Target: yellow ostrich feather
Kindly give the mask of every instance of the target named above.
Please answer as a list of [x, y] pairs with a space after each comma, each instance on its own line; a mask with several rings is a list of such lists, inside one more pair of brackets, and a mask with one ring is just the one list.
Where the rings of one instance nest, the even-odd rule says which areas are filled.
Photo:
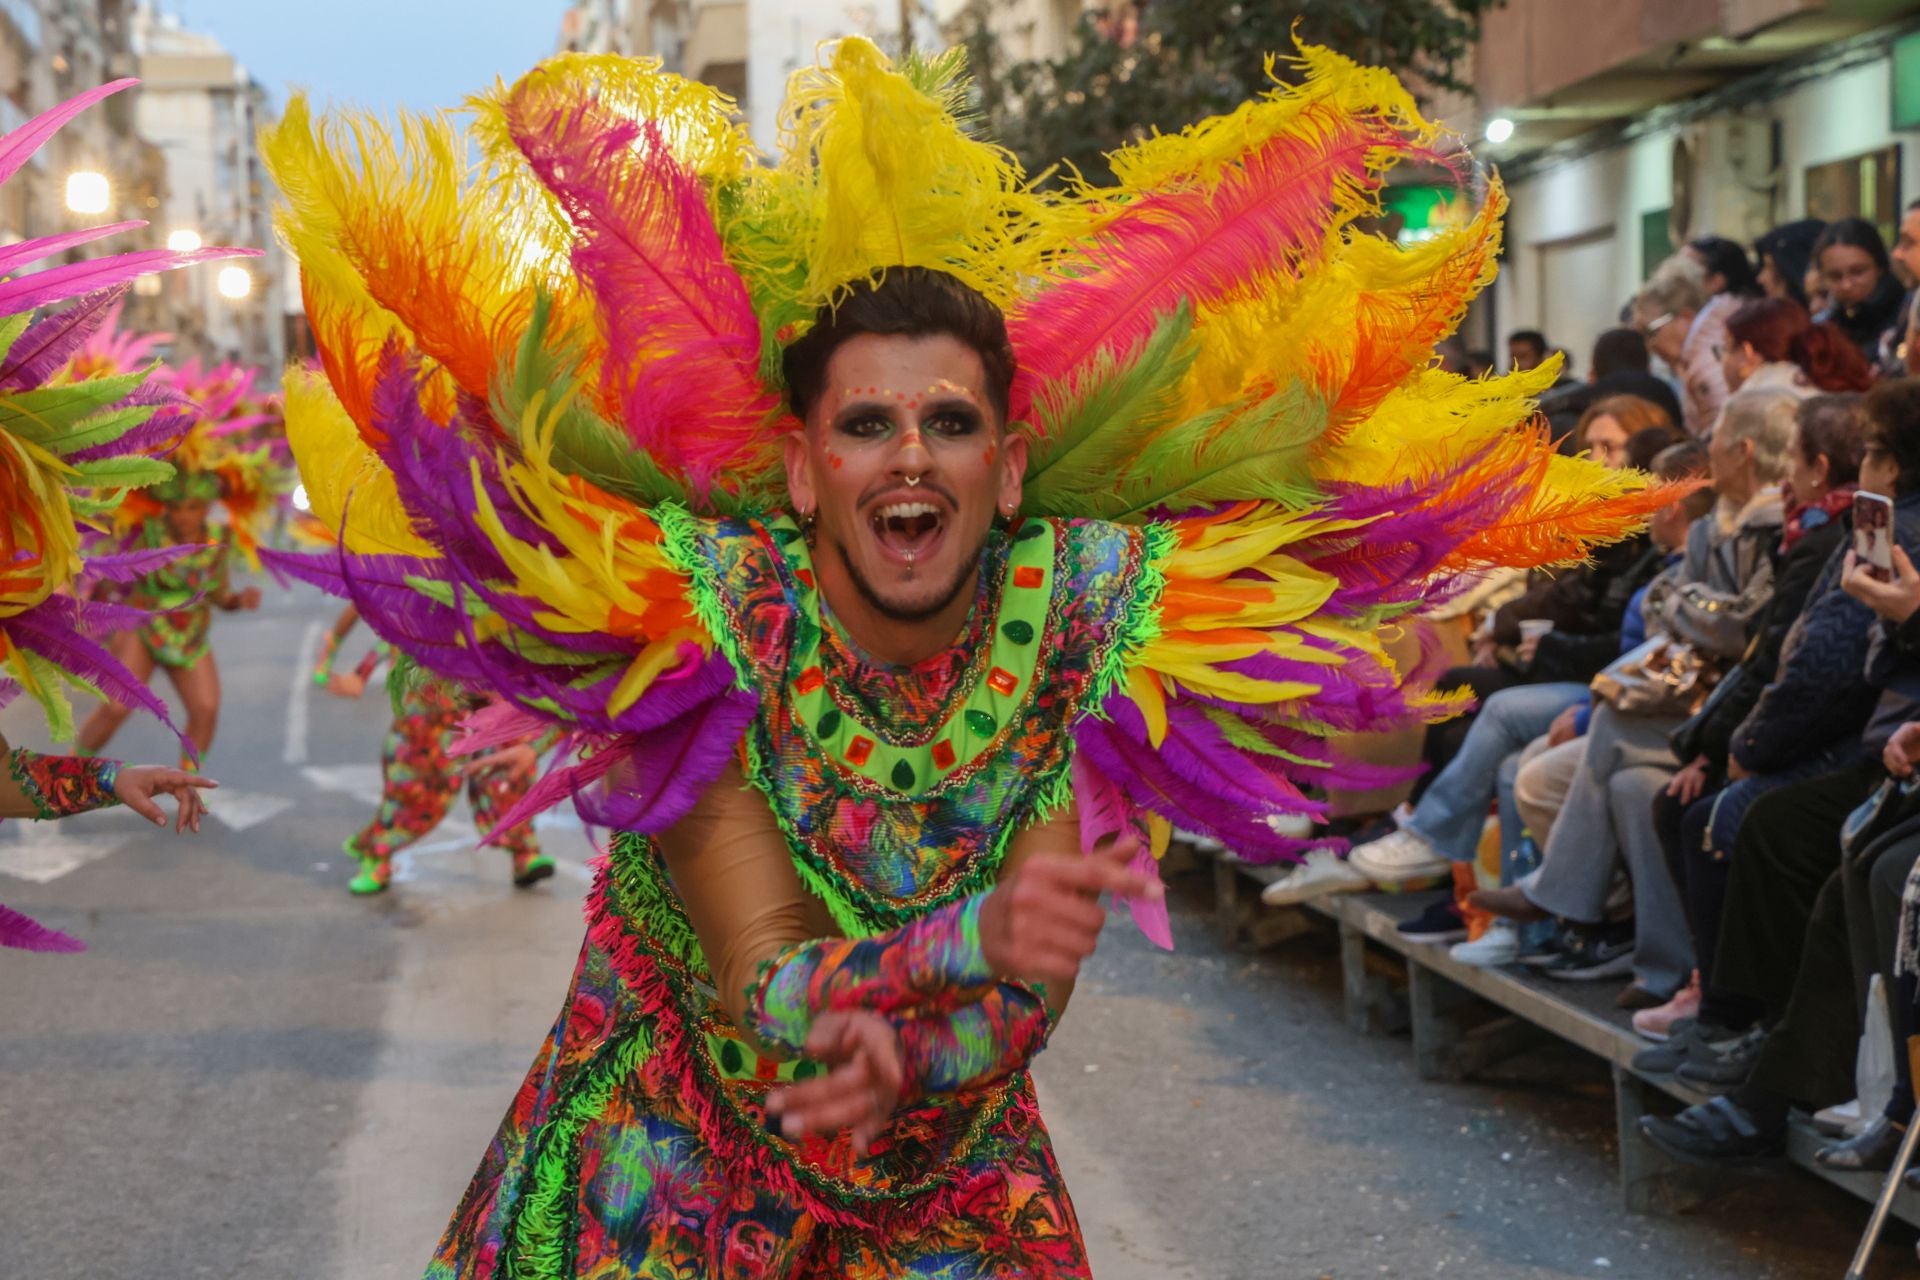
[[391, 554], [436, 558], [439, 552], [415, 534], [400, 502], [392, 474], [369, 447], [324, 376], [300, 365], [288, 368], [284, 382], [286, 434], [294, 460], [304, 480], [312, 515], [350, 551], [359, 554]]

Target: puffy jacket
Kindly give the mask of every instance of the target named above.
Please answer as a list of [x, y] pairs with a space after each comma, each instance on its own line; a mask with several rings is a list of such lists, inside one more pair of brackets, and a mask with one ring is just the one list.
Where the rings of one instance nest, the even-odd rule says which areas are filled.
[[1588, 682], [1619, 655], [1622, 625], [1629, 602], [1656, 577], [1668, 557], [1642, 535], [1597, 552], [1590, 562], [1553, 575], [1537, 573], [1524, 596], [1502, 607], [1495, 616], [1493, 636], [1498, 643], [1511, 646], [1521, 642], [1521, 620], [1553, 621], [1555, 630], [1543, 637], [1526, 675], [1530, 682]]
[[[1899, 645], [1885, 642], [1883, 627], [1866, 607], [1845, 594], [1839, 585], [1847, 546], [1844, 540], [1831, 553], [1807, 605], [1783, 642], [1777, 675], [1733, 737], [1732, 756], [1751, 773], [1776, 772], [1836, 743], [1857, 738], [1869, 723], [1883, 687], [1901, 680], [1920, 688], [1920, 658], [1900, 654]], [[1909, 556], [1920, 557], [1920, 492], [1901, 497], [1895, 503], [1895, 538]]]
[[1663, 633], [1693, 645], [1700, 653], [1729, 666], [1746, 653], [1758, 617], [1772, 596], [1775, 578], [1773, 556], [1784, 522], [1779, 490], [1771, 488], [1762, 491], [1730, 518], [1719, 511], [1693, 523], [1681, 565], [1662, 574], [1652, 585], [1645, 606], [1649, 634]]

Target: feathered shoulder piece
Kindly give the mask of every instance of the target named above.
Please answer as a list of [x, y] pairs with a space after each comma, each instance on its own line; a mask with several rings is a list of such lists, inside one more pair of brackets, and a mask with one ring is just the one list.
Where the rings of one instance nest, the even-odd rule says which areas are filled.
[[[82, 527], [100, 528], [131, 492], [170, 479], [174, 469], [162, 458], [178, 443], [186, 422], [156, 382], [146, 346], [133, 344], [121, 353], [126, 367], [110, 370], [71, 362], [108, 322], [131, 280], [153, 272], [256, 251], [209, 247], [186, 253], [157, 248], [112, 254], [22, 274], [22, 268], [76, 246], [146, 225], [127, 222], [32, 239], [0, 249], [0, 361], [0, 704], [24, 690], [40, 701], [56, 739], [72, 736], [71, 710], [63, 687], [72, 684], [165, 718], [164, 706], [99, 644], [102, 635], [139, 620], [137, 611], [76, 598], [73, 587], [83, 577], [129, 580], [158, 566], [168, 554], [83, 555]], [[0, 139], [0, 183], [8, 180], [63, 124], [98, 101], [137, 82], [123, 79], [80, 95]], [[71, 302], [55, 314], [34, 318], [36, 308]]]
[[433, 670], [599, 734], [639, 733], [715, 686], [714, 640], [689, 611], [675, 522], [777, 509], [783, 499], [776, 444], [790, 429], [778, 354], [851, 284], [906, 265], [949, 272], [1004, 309], [1019, 363], [1012, 416], [1032, 441], [1023, 513], [1153, 525], [1152, 612], [1133, 631], [1120, 679], [1077, 734], [1090, 832], [1123, 821], [1221, 831], [1253, 855], [1289, 852], [1264, 819], [1309, 808], [1305, 787], [1353, 775], [1320, 745], [1329, 733], [1441, 716], [1451, 708], [1387, 659], [1379, 633], [1468, 573], [1577, 561], [1669, 499], [1639, 477], [1558, 455], [1531, 408], [1556, 371], [1470, 381], [1435, 369], [1433, 352], [1494, 273], [1505, 195], [1491, 178], [1456, 227], [1408, 246], [1369, 231], [1389, 170], [1403, 162], [1459, 170], [1464, 160], [1391, 76], [1314, 47], [1239, 110], [1116, 152], [1113, 186], [1035, 187], [1010, 154], [963, 127], [966, 85], [959, 53], [890, 64], [869, 42], [848, 38], [791, 82], [777, 157], [760, 164], [729, 100], [645, 61], [566, 55], [467, 103], [467, 116], [315, 119], [299, 99], [265, 141], [320, 350], [319, 369], [288, 376], [288, 435], [316, 516], [338, 538], [338, 551], [304, 570], [354, 597], [378, 629]]

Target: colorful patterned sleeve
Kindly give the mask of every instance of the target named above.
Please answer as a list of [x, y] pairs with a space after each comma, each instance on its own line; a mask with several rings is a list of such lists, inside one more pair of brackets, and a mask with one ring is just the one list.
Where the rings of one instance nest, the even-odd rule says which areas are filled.
[[8, 754], [8, 774], [34, 808], [34, 817], [41, 820], [58, 818], [119, 804], [115, 791], [120, 765], [118, 761], [87, 757], [44, 755], [21, 747]]
[[826, 938], [793, 945], [760, 967], [757, 980], [747, 990], [746, 1013], [754, 1034], [766, 1045], [799, 1055], [817, 1016], [832, 1010], [863, 1009], [884, 1015], [949, 1013], [980, 999], [992, 990], [997, 979], [987, 964], [980, 944], [979, 917], [986, 896], [984, 892], [951, 904], [890, 933], [861, 939]]
[[905, 1017], [896, 1021], [906, 1078], [902, 1100], [903, 1104], [996, 1080], [1020, 1068], [1044, 1048], [1052, 1023], [1042, 996], [1034, 989], [1020, 983], [1002, 982], [975, 1001], [944, 1013]]

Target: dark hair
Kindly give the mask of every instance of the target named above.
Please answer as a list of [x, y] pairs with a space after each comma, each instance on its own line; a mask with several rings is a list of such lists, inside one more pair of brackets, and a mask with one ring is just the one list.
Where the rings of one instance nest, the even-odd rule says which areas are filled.
[[1727, 320], [1729, 340], [1751, 346], [1765, 363], [1790, 362], [1800, 367], [1817, 387], [1827, 392], [1864, 392], [1873, 384], [1873, 371], [1854, 343], [1832, 324], [1813, 322], [1803, 306], [1789, 299], [1765, 298], [1742, 303]]
[[945, 272], [921, 267], [889, 268], [879, 282], [856, 281], [837, 305], [821, 308], [810, 331], [786, 347], [781, 357], [790, 408], [804, 420], [823, 392], [830, 358], [841, 345], [862, 333], [912, 337], [948, 335], [975, 350], [985, 370], [987, 395], [1005, 426], [1015, 371], [1015, 359], [1001, 309], [977, 291]]
[[1859, 217], [1847, 217], [1829, 223], [1813, 244], [1812, 259], [1816, 264], [1827, 249], [1843, 245], [1859, 248], [1867, 252], [1883, 276], [1891, 270], [1890, 260], [1883, 238], [1873, 223]]
[[1761, 293], [1754, 265], [1741, 245], [1729, 239], [1714, 235], [1702, 235], [1690, 240], [1687, 247], [1699, 255], [1708, 273], [1721, 275], [1726, 281], [1725, 292], [1736, 297], [1756, 297]]
[[1865, 447], [1866, 421], [1863, 410], [1865, 397], [1859, 394], [1824, 394], [1811, 397], [1802, 402], [1797, 412], [1798, 449], [1809, 466], [1824, 456], [1828, 461], [1828, 485], [1836, 487], [1856, 484]]
[[1642, 429], [1632, 434], [1627, 442], [1625, 466], [1635, 470], [1650, 471], [1661, 454], [1685, 438], [1680, 431], [1669, 425], [1657, 424]]
[[1756, 255], [1763, 261], [1770, 259], [1792, 298], [1805, 306], [1807, 300], [1803, 282], [1813, 257], [1813, 247], [1825, 229], [1825, 223], [1817, 219], [1802, 219], [1774, 227], [1755, 241]]
[[1864, 438], [1866, 446], [1881, 448], [1890, 454], [1899, 468], [1900, 476], [1895, 489], [1902, 494], [1920, 490], [1920, 377], [1882, 381], [1866, 394], [1864, 408], [1867, 420]]
[[1539, 353], [1543, 360], [1548, 354], [1550, 349], [1547, 339], [1541, 331], [1530, 329], [1520, 329], [1512, 332], [1508, 338], [1509, 346], [1517, 342], [1523, 342], [1532, 345]]
[[[1672, 483], [1704, 478], [1710, 473], [1710, 462], [1706, 448], [1698, 441], [1686, 439], [1663, 450], [1655, 459], [1651, 471], [1661, 482]], [[1702, 518], [1711, 511], [1716, 499], [1711, 486], [1703, 486], [1683, 500], [1683, 508], [1690, 522]]]
[[1649, 354], [1643, 335], [1631, 328], [1614, 328], [1605, 331], [1596, 339], [1592, 353], [1592, 372], [1596, 379], [1620, 372], [1647, 372], [1650, 364]]

